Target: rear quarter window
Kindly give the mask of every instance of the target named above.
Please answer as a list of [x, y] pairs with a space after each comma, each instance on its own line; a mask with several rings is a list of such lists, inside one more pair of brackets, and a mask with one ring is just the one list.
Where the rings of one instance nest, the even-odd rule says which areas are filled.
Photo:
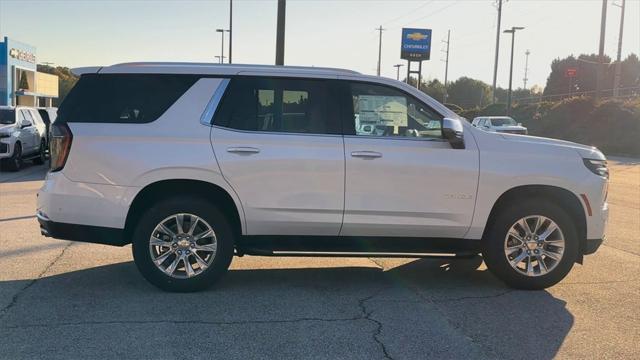
[[68, 122], [107, 123], [148, 123], [156, 120], [200, 78], [194, 75], [150, 74], [84, 74], [65, 99], [58, 110], [58, 117], [56, 121]]

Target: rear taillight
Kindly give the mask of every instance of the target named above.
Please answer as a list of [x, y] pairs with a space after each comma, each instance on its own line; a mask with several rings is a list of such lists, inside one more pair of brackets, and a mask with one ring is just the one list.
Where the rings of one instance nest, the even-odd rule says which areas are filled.
[[64, 166], [68, 157], [71, 147], [73, 137], [70, 129], [67, 124], [62, 122], [60, 123], [55, 122], [51, 125], [50, 132], [50, 152], [51, 156], [50, 167], [50, 171], [54, 172], [61, 170]]

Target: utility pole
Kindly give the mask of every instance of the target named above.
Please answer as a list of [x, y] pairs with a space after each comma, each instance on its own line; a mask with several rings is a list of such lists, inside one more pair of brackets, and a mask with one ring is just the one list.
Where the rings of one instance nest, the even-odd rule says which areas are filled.
[[502, 4], [502, 0], [498, 0], [498, 16], [497, 20], [496, 43], [495, 51], [494, 72], [493, 76], [492, 97], [492, 103], [496, 103], [496, 92], [497, 72], [498, 68], [499, 48], [499, 44], [501, 31], [501, 20]]
[[233, 0], [230, 0], [229, 3], [230, 8], [229, 11], [229, 52], [228, 61], [231, 65], [232, 61], [232, 10]]
[[224, 63], [223, 59], [225, 58], [224, 53], [224, 32], [228, 32], [231, 30], [221, 29], [216, 29], [216, 33], [217, 32], [221, 33], [221, 49], [220, 62], [221, 64]]
[[528, 73], [528, 61], [530, 53], [530, 52], [528, 48], [525, 53], [526, 57], [525, 65], [524, 76], [523, 80], [524, 84], [523, 87], [525, 91], [527, 89]]
[[[619, 94], [619, 90], [621, 77], [621, 58], [622, 44], [624, 24], [625, 6], [625, 0], [622, 0], [621, 9], [620, 25], [618, 42], [617, 57], [614, 80], [613, 91], [613, 96], [618, 98]], [[617, 3], [613, 5], [618, 6]]]
[[602, 0], [601, 25], [600, 36], [598, 61], [597, 70], [596, 89], [595, 94], [595, 99], [599, 100], [604, 78], [604, 54], [605, 40], [606, 20], [607, 4], [607, 0]]
[[276, 58], [275, 65], [284, 65], [284, 55], [285, 33], [285, 27], [286, 5], [286, 0], [278, 0], [277, 15], [277, 27], [276, 50]]
[[399, 75], [400, 67], [404, 66], [404, 64], [396, 64], [392, 66], [395, 67], [397, 71], [397, 79], [399, 82]]
[[504, 33], [510, 33], [512, 37], [511, 46], [510, 70], [509, 77], [509, 82], [508, 95], [507, 102], [506, 115], [510, 115], [511, 110], [512, 96], [512, 84], [513, 66], [514, 50], [515, 38], [515, 34], [517, 30], [523, 30], [525, 27], [511, 27], [513, 28], [504, 31]]
[[383, 29], [381, 25], [380, 24], [379, 28], [376, 28], [377, 31], [379, 31], [379, 50], [378, 55], [377, 72], [377, 76], [380, 76], [381, 72], [381, 56], [382, 36], [382, 32], [387, 29]]
[[448, 93], [447, 89], [448, 87], [448, 66], [449, 62], [450, 42], [450, 30], [448, 30], [447, 35], [447, 40], [442, 42], [446, 42], [446, 52], [445, 67], [444, 88], [444, 93], [443, 102], [447, 103]]

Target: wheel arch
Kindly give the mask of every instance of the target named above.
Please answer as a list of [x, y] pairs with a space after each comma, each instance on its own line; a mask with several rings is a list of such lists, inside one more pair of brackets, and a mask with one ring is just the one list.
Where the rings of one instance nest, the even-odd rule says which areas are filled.
[[131, 238], [136, 224], [144, 212], [144, 210], [159, 200], [167, 198], [167, 193], [172, 193], [176, 195], [194, 195], [205, 198], [218, 206], [221, 211], [226, 215], [232, 226], [233, 230], [239, 237], [243, 232], [244, 218], [241, 207], [226, 189], [207, 181], [186, 179], [171, 179], [157, 181], [147, 185], [136, 194], [130, 205], [125, 222], [124, 235], [127, 243], [131, 243]]
[[494, 204], [489, 215], [486, 225], [484, 229], [482, 239], [485, 239], [490, 229], [493, 225], [497, 214], [515, 201], [525, 199], [543, 199], [551, 201], [561, 206], [569, 215], [576, 226], [579, 244], [578, 262], [582, 264], [582, 258], [586, 244], [586, 238], [587, 226], [585, 210], [583, 205], [579, 198], [572, 192], [566, 189], [560, 187], [548, 185], [524, 185], [512, 188], [504, 192], [497, 200]]

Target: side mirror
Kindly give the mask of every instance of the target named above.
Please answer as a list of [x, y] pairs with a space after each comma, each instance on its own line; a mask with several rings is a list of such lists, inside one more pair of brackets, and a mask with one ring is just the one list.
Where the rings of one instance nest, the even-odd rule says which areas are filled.
[[28, 120], [24, 119], [23, 119], [20, 124], [20, 127], [21, 129], [31, 126], [31, 124]]
[[450, 144], [452, 148], [457, 149], [464, 149], [465, 147], [462, 123], [458, 119], [448, 118], [443, 118], [442, 132], [443, 136]]

